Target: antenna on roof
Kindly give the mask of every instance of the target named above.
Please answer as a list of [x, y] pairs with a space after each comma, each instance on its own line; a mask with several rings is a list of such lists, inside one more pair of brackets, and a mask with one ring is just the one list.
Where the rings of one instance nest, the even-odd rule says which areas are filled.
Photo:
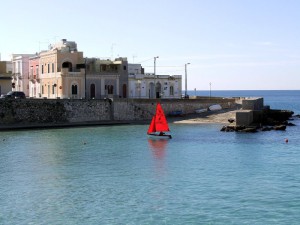
[[138, 57], [136, 55], [132, 55], [133, 62], [134, 64], [134, 58]]
[[114, 53], [114, 46], [117, 44], [113, 43], [111, 46], [111, 60], [113, 60], [113, 59], [114, 55], [113, 57]]

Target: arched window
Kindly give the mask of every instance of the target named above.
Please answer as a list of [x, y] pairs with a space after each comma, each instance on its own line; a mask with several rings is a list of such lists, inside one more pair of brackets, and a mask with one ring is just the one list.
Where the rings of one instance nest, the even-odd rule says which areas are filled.
[[91, 84], [90, 87], [90, 98], [95, 98], [95, 84]]
[[77, 85], [72, 85], [72, 95], [77, 95]]
[[158, 83], [156, 83], [156, 88], [155, 86], [156, 91], [155, 89], [156, 93], [155, 96], [156, 94], [156, 98], [161, 98], [161, 85], [158, 81]]
[[108, 85], [107, 89], [108, 87], [108, 94], [113, 94], [113, 85]]
[[72, 63], [70, 62], [65, 62], [62, 64], [62, 68], [68, 68], [68, 71], [71, 72], [72, 72]]
[[172, 86], [170, 86], [170, 96], [173, 96], [174, 94], [174, 87]]

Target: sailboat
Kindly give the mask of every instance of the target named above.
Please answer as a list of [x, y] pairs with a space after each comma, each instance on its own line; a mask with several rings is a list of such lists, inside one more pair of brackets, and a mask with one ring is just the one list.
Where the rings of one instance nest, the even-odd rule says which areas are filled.
[[166, 137], [171, 139], [173, 137], [169, 134], [165, 134], [164, 132], [168, 132], [170, 131], [165, 115], [160, 103], [157, 103], [155, 115], [153, 117], [147, 132], [148, 135], [159, 137]]

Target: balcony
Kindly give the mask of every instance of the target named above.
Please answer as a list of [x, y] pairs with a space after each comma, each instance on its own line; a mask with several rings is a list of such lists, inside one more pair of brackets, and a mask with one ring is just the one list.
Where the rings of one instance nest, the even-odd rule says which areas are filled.
[[62, 68], [61, 71], [61, 76], [66, 76], [79, 77], [83, 75], [84, 75], [84, 69], [77, 69], [74, 71], [69, 71], [69, 69], [67, 68]]
[[20, 73], [12, 73], [12, 78], [14, 79], [16, 79], [22, 76], [21, 75]]
[[36, 75], [29, 75], [29, 80], [34, 81], [32, 80], [36, 80]]

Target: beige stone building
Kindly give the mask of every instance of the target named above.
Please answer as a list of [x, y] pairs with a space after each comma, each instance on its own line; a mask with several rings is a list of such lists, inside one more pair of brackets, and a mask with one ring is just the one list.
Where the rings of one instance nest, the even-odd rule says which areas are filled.
[[8, 61], [0, 61], [0, 95], [3, 95], [12, 90], [12, 63]]
[[83, 52], [79, 52], [77, 49], [77, 43], [70, 41], [65, 40], [67, 39], [62, 39], [61, 41], [53, 45], [50, 45], [48, 51], [43, 51], [39, 53], [39, 69], [38, 80], [32, 79], [31, 78], [31, 82], [39, 82], [39, 87], [35, 87], [39, 90], [38, 97], [47, 98], [74, 98], [76, 99], [85, 98], [84, 86], [85, 78], [84, 76], [85, 74]]
[[127, 85], [128, 87], [128, 76], [127, 67], [128, 63], [126, 58], [118, 58], [114, 60], [94, 58], [83, 58], [83, 52], [77, 51], [77, 43], [63, 39], [54, 45], [50, 45], [48, 51], [43, 51], [33, 57], [30, 58], [29, 64], [30, 68], [29, 72], [30, 86], [30, 97], [41, 98], [52, 98], [95, 99], [99, 99], [107, 97], [114, 98], [126, 98], [128, 94]]

